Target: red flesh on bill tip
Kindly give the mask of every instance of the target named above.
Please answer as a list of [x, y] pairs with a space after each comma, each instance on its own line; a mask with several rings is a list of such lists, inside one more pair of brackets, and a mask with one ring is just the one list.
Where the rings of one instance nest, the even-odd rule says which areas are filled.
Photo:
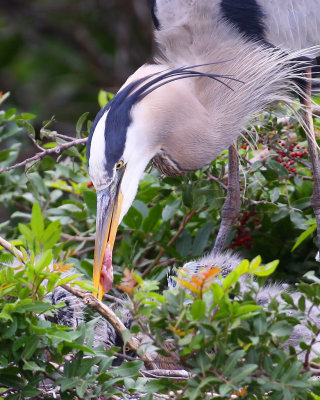
[[101, 270], [100, 281], [103, 287], [104, 292], [108, 292], [112, 287], [113, 281], [113, 275], [112, 258], [112, 254], [111, 245], [108, 243], [106, 247], [102, 266]]

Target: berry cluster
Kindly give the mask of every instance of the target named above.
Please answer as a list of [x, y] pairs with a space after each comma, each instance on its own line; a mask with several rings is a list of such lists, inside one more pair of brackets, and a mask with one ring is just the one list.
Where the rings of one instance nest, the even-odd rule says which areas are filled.
[[[249, 143], [247, 142], [245, 143], [242, 145], [241, 144], [241, 149], [248, 150], [249, 148]], [[254, 150], [258, 150], [258, 146], [254, 146]]]
[[232, 249], [244, 247], [249, 249], [254, 245], [253, 239], [250, 233], [253, 230], [259, 229], [261, 226], [260, 218], [257, 217], [257, 211], [254, 210], [250, 212], [246, 211], [241, 214], [237, 219], [238, 223], [236, 230], [236, 234], [231, 243], [230, 248]]
[[[276, 160], [288, 170], [288, 172], [295, 174], [297, 173], [297, 162], [307, 155], [308, 151], [305, 146], [301, 146], [294, 143], [297, 139], [297, 135], [294, 133], [288, 133], [286, 141], [280, 139], [276, 139], [273, 135], [266, 136], [262, 136], [259, 141], [263, 146], [263, 148], [267, 147], [269, 151], [272, 150], [276, 151], [277, 155]], [[245, 143], [241, 145], [241, 149], [247, 150], [250, 149], [249, 143]], [[254, 149], [256, 150], [259, 148], [255, 145]]]
[[289, 172], [296, 173], [296, 169], [295, 167], [296, 161], [308, 154], [308, 151], [305, 146], [302, 147], [293, 143], [290, 144], [283, 141], [279, 139], [279, 140], [275, 141], [278, 142], [280, 146], [284, 147], [284, 150], [280, 149], [277, 151], [278, 155], [277, 161], [285, 167]]

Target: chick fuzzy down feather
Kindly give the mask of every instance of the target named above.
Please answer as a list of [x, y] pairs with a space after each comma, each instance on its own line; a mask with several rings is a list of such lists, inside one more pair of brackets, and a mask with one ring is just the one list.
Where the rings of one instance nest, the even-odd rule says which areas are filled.
[[[222, 277], [226, 276], [239, 265], [242, 260], [240, 256], [231, 252], [226, 252], [215, 254], [211, 253], [197, 260], [191, 261], [187, 263], [179, 269], [169, 271], [168, 276], [168, 285], [169, 289], [177, 289], [181, 286], [174, 276], [179, 276], [187, 280], [201, 271], [213, 268], [219, 268]], [[280, 294], [288, 292], [297, 306], [301, 295], [293, 290], [295, 289], [287, 284], [277, 284], [269, 282], [260, 288], [256, 296], [256, 302], [263, 307], [267, 307], [274, 298], [279, 303], [280, 307], [286, 304]], [[298, 358], [304, 361], [305, 353], [300, 351], [299, 343], [303, 341], [309, 345], [314, 337], [313, 332], [307, 326], [308, 320], [302, 319], [300, 324], [295, 326], [291, 335], [286, 343], [286, 347], [293, 346], [299, 353]], [[310, 301], [306, 299], [306, 308], [311, 310], [309, 316], [310, 321], [315, 324], [320, 328], [320, 306], [312, 306]], [[240, 294], [242, 295], [251, 288], [251, 283], [248, 279], [249, 275], [244, 275], [239, 278], [240, 290]], [[320, 342], [316, 341], [312, 347], [311, 358], [319, 357], [320, 353]], [[290, 311], [292, 316], [298, 317], [299, 311]], [[217, 276], [216, 282], [220, 284], [221, 282]]]

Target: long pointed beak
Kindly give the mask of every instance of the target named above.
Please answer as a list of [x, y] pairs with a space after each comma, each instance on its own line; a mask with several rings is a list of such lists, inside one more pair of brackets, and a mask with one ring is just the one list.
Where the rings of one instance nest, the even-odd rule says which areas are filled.
[[106, 291], [101, 283], [101, 275], [106, 249], [108, 244], [108, 251], [112, 252], [116, 236], [122, 204], [123, 197], [120, 190], [121, 176], [107, 188], [97, 192], [97, 210], [96, 231], [95, 248], [93, 272], [93, 284], [96, 289], [98, 289], [98, 298], [101, 300], [105, 291]]

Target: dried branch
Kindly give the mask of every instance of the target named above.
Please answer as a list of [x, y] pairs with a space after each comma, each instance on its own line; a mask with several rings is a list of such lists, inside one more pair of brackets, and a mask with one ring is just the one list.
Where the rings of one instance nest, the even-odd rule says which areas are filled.
[[[312, 340], [310, 344], [310, 348], [307, 351], [305, 357], [304, 363], [304, 367], [306, 370], [310, 370], [310, 359], [311, 351], [313, 346], [316, 342], [318, 337], [320, 334], [320, 328], [316, 333]], [[315, 373], [314, 371], [313, 375], [316, 376], [320, 375], [320, 373]]]
[[[125, 332], [129, 334], [129, 331], [122, 322], [111, 309], [100, 301], [92, 294], [84, 290], [72, 287], [70, 285], [64, 284], [62, 287], [70, 293], [82, 299], [82, 300], [86, 305], [95, 310], [113, 326], [118, 333], [122, 336]], [[126, 343], [130, 349], [137, 353], [140, 348], [141, 348], [140, 343], [137, 339], [133, 337]], [[153, 364], [153, 360], [151, 358], [148, 354], [141, 355], [141, 359], [145, 362]]]
[[[196, 213], [197, 209], [193, 209], [185, 218], [183, 222], [176, 233], [167, 244], [166, 247], [170, 247], [181, 234], [184, 230], [187, 224], [193, 216]], [[165, 248], [161, 248], [157, 256], [150, 266], [142, 273], [142, 277], [146, 276], [149, 272], [151, 270], [156, 266], [165, 252]]]
[[93, 245], [92, 247], [88, 247], [84, 249], [74, 253], [75, 254], [73, 255], [78, 257], [89, 252], [93, 251], [95, 248]]
[[46, 129], [46, 126], [49, 126], [47, 125], [40, 129], [40, 134], [44, 135], [43, 136], [56, 139], [57, 137], [64, 140], [69, 141], [73, 141], [74, 139], [74, 137], [68, 136], [61, 134], [60, 134], [56, 131], [51, 131]]
[[11, 244], [1, 237], [0, 238], [0, 245], [5, 248], [5, 249], [11, 253], [11, 254], [19, 259], [19, 261], [23, 262], [23, 253], [19, 250], [16, 248]]
[[152, 378], [158, 378], [165, 377], [173, 379], [184, 380], [189, 379], [190, 375], [187, 371], [183, 370], [174, 370], [159, 369], [155, 370], [145, 370], [141, 371], [144, 376]]
[[26, 166], [28, 163], [32, 162], [36, 163], [38, 162], [46, 156], [52, 154], [58, 154], [67, 149], [71, 147], [86, 143], [87, 139], [88, 138], [84, 138], [80, 139], [77, 139], [70, 142], [69, 143], [59, 144], [56, 147], [42, 151], [36, 154], [32, 157], [28, 158], [25, 160], [12, 166], [4, 168], [0, 170], [0, 173], [6, 172], [11, 170]]
[[320, 369], [320, 364], [312, 362], [310, 362], [309, 366], [310, 364], [310, 368], [311, 367], [314, 369]]
[[75, 236], [69, 235], [70, 234], [61, 233], [61, 237], [67, 240], [71, 241], [75, 241], [82, 242], [82, 241], [93, 242], [95, 241], [95, 238], [93, 237]]
[[118, 303], [122, 305], [124, 305], [126, 302], [125, 301], [118, 298], [114, 296], [110, 295], [106, 293], [104, 293], [103, 297], [106, 301], [107, 300]]

